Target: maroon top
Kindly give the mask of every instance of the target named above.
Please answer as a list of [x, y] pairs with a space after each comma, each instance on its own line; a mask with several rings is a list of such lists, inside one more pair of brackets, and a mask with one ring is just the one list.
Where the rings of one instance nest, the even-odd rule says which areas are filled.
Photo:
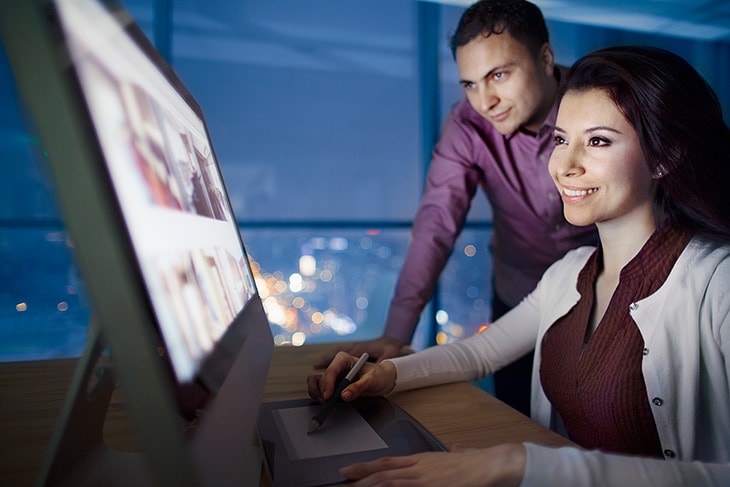
[[543, 341], [540, 374], [543, 389], [554, 408], [562, 419], [570, 439], [581, 446], [613, 453], [663, 457], [655, 422], [651, 411], [641, 367], [644, 347], [642, 335], [629, 313], [631, 304], [654, 293], [665, 281], [679, 256], [691, 238], [690, 234], [665, 226], [653, 234], [640, 251], [621, 271], [618, 285], [597, 329], [586, 344], [586, 334], [594, 301], [594, 284], [603, 264], [600, 246], [592, 255], [579, 275], [577, 285], [581, 298], [568, 314], [559, 319], [547, 332]]

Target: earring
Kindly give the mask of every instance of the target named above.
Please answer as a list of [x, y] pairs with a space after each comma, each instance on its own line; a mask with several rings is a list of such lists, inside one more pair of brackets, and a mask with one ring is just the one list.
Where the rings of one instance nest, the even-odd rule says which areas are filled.
[[654, 179], [659, 179], [663, 178], [666, 174], [662, 166], [660, 164], [655, 170], [651, 177]]

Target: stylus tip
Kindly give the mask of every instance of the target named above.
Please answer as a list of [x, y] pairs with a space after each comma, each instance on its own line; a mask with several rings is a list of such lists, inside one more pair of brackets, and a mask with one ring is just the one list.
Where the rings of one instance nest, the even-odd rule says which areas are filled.
[[319, 422], [315, 419], [311, 419], [309, 425], [307, 432], [307, 434], [311, 434], [312, 433], [321, 426], [321, 423]]

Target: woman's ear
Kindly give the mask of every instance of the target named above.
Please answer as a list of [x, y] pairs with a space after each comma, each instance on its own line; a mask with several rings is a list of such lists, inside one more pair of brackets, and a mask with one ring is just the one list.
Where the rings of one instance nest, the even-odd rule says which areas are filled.
[[668, 172], [660, 163], [654, 170], [652, 174], [652, 179], [658, 180], [659, 179], [663, 178]]

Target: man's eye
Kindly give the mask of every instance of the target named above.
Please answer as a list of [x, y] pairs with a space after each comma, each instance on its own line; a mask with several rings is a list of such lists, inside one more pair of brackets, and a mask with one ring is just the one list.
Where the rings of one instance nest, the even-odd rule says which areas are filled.
[[497, 72], [493, 74], [494, 79], [499, 80], [505, 77], [506, 74], [503, 72]]

